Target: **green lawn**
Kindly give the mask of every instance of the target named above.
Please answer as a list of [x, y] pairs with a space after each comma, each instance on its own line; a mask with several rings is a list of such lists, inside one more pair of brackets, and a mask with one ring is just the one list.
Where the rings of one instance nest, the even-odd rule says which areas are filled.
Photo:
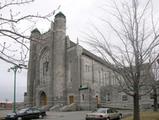
[[[144, 112], [142, 113], [141, 114], [141, 120], [159, 120], [159, 112]], [[122, 120], [133, 120], [133, 117], [129, 117], [124, 119]]]

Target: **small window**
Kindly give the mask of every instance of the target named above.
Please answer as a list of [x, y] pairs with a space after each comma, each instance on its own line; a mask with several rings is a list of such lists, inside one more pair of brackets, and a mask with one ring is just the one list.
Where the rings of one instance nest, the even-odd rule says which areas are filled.
[[107, 96], [108, 97], [107, 101], [110, 101], [110, 93], [108, 93]]
[[90, 72], [90, 66], [89, 65], [85, 65], [85, 70], [86, 72]]
[[154, 96], [152, 92], [150, 95], [150, 99], [154, 99]]
[[143, 97], [139, 96], [139, 100], [143, 99], [141, 98]]
[[88, 65], [88, 72], [92, 71], [91, 70], [91, 66]]
[[127, 101], [128, 100], [128, 96], [127, 95], [123, 95], [122, 97], [122, 101]]
[[82, 99], [84, 102], [84, 94], [82, 94]]

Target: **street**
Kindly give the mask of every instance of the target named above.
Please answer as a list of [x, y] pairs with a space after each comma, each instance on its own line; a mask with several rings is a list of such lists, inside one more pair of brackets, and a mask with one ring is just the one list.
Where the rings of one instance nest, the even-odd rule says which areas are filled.
[[[47, 117], [43, 119], [48, 120], [85, 120], [85, 116], [87, 112], [88, 113], [91, 111], [76, 111], [72, 112], [47, 112]], [[126, 110], [122, 111], [120, 111], [123, 115], [123, 117], [128, 116], [133, 112]]]
[[[53, 112], [49, 111], [48, 110], [47, 115], [44, 119], [45, 120], [84, 120], [85, 118], [85, 114], [90, 111], [82, 111], [68, 112]], [[13, 111], [7, 110], [0, 110], [0, 117], [2, 117], [2, 118], [6, 116], [6, 114], [11, 112]]]
[[77, 111], [75, 112], [47, 112], [47, 117], [43, 119], [48, 120], [85, 120], [85, 114], [90, 111]]
[[[57, 112], [47, 111], [47, 116], [43, 119], [46, 120], [85, 120], [85, 116], [87, 112], [88, 113], [91, 111], [80, 111], [66, 112]], [[0, 115], [1, 117], [5, 117], [6, 114], [11, 112], [13, 111], [0, 110]], [[124, 117], [130, 115], [131, 111], [127, 111], [123, 110], [125, 111], [120, 111], [123, 115]]]

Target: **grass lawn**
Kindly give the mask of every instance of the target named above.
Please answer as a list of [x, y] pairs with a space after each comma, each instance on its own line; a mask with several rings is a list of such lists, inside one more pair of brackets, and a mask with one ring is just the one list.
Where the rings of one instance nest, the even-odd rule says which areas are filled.
[[0, 114], [0, 120], [2, 120], [2, 116]]
[[[141, 114], [141, 120], [159, 120], [159, 112], [144, 112], [142, 113]], [[122, 120], [133, 120], [133, 117], [129, 117], [124, 119]]]

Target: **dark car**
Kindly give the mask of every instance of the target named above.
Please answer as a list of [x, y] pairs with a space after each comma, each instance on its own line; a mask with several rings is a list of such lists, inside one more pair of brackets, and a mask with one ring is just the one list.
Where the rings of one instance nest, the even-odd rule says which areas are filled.
[[44, 118], [42, 117], [46, 116], [46, 111], [43, 110], [38, 108], [30, 107], [32, 108], [27, 108], [19, 110], [18, 112], [14, 113], [7, 114], [7, 117], [6, 115], [5, 120], [27, 120], [31, 119]]
[[120, 120], [122, 118], [122, 114], [115, 110], [116, 109], [110, 108], [100, 108], [95, 111], [91, 113], [87, 113], [86, 116], [86, 120], [114, 120], [119, 119]]

